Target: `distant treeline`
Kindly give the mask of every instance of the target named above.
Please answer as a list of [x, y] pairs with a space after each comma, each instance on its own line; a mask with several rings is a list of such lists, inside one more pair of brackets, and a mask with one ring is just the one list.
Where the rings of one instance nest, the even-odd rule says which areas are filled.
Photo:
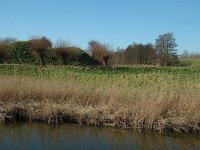
[[88, 43], [88, 49], [85, 51], [75, 46], [71, 46], [63, 41], [58, 41], [53, 45], [51, 41], [46, 37], [41, 37], [33, 38], [27, 41], [18, 41], [12, 38], [6, 38], [0, 40], [0, 63], [35, 64], [40, 65], [51, 64], [55, 65], [60, 64], [66, 65], [71, 64], [99, 65], [105, 66], [108, 65], [130, 65], [139, 64], [152, 65], [167, 66], [174, 65], [178, 63], [178, 59], [177, 54], [175, 38], [173, 37], [173, 33], [167, 33], [159, 36], [154, 45], [150, 43], [146, 44], [139, 44], [135, 43], [128, 45], [126, 49], [121, 49], [113, 50], [109, 45], [93, 40]]
[[186, 50], [184, 50], [184, 51], [180, 57], [183, 58], [200, 58], [200, 52], [190, 52]]

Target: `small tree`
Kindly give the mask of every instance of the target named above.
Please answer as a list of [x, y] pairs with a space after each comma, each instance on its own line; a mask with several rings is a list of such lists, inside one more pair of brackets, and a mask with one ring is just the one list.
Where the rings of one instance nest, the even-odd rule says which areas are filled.
[[177, 59], [177, 54], [176, 56], [177, 49], [175, 49], [177, 46], [175, 39], [173, 35], [173, 33], [165, 33], [167, 34], [160, 35], [158, 39], [156, 39], [155, 47], [157, 51], [157, 55], [158, 54], [161, 66], [169, 66], [174, 59]]
[[45, 65], [45, 59], [44, 61], [46, 51], [50, 48], [52, 47], [52, 42], [51, 44], [50, 40], [45, 37], [41, 37], [43, 38], [35, 38], [28, 41], [28, 45], [32, 55], [37, 58], [37, 57], [39, 58], [42, 65]]
[[91, 52], [92, 56], [93, 57], [100, 62], [103, 66], [107, 66], [108, 65], [108, 61], [111, 56], [112, 56], [112, 53], [109, 49], [108, 51], [108, 46], [104, 44], [99, 43], [98, 41], [93, 40], [89, 42], [89, 48]]

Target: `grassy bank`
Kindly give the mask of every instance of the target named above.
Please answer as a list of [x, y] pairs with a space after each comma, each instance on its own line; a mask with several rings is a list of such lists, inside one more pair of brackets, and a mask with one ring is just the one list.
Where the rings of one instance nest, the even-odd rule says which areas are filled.
[[145, 67], [120, 67], [116, 68], [72, 67], [51, 66], [47, 67], [24, 66], [8, 65], [0, 65], [0, 121], [26, 120], [33, 121], [37, 120], [52, 123], [71, 122], [90, 125], [107, 126], [115, 126], [127, 128], [132, 128], [142, 131], [148, 130], [150, 131], [169, 132], [167, 131], [194, 133], [200, 134], [200, 68], [167, 68]]
[[200, 66], [200, 58], [182, 58], [180, 59], [181, 63], [185, 64], [187, 66], [195, 68], [199, 68]]

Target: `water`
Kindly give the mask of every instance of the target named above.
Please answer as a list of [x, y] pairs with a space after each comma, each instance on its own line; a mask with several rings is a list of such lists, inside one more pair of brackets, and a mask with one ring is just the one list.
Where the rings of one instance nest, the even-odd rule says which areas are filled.
[[123, 130], [111, 128], [101, 128], [84, 126], [74, 125], [61, 125], [55, 126], [42, 123], [33, 123], [15, 124], [4, 124], [0, 125], [0, 150], [13, 150], [11, 149], [20, 150], [33, 150], [37, 149], [46, 150], [75, 149], [87, 150], [91, 149], [98, 150], [127, 150], [131, 149], [138, 150], [155, 150], [159, 149], [166, 150], [176, 149], [185, 150], [200, 149], [200, 136], [179, 135], [167, 136], [168, 135], [136, 133], [130, 130]]

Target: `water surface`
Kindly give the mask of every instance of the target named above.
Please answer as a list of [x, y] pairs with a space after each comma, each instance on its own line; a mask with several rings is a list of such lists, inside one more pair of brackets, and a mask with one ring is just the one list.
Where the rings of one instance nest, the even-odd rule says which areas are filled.
[[103, 128], [93, 127], [74, 125], [60, 125], [56, 126], [52, 125], [48, 125], [44, 123], [19, 123], [15, 124], [0, 124], [0, 149], [5, 150], [19, 149], [20, 150], [33, 150], [37, 149], [46, 150], [75, 149], [86, 150], [91, 149], [98, 150], [127, 150], [131, 149], [138, 150], [153, 150], [158, 149], [167, 150], [176, 149], [185, 150], [200, 149], [200, 136], [182, 135], [171, 135], [151, 134], [137, 133], [131, 130], [125, 130], [110, 128]]

